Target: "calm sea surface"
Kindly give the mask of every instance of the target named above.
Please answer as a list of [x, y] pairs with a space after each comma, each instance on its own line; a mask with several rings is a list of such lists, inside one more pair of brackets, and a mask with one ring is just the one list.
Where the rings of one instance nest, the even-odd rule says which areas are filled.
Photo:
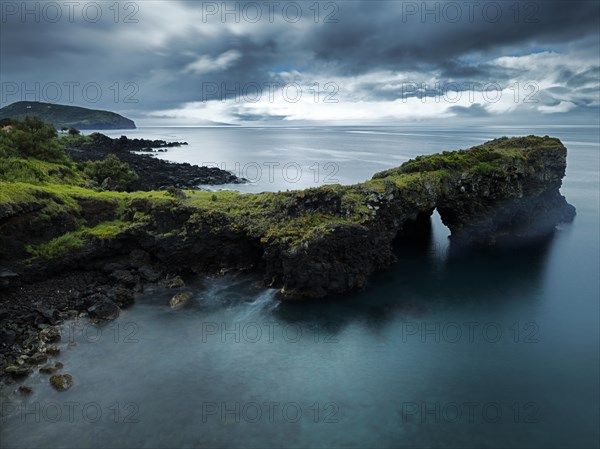
[[398, 243], [398, 263], [376, 276], [364, 291], [316, 302], [279, 302], [275, 291], [261, 288], [251, 275], [190, 279], [186, 287], [193, 300], [180, 310], [167, 307], [172, 291], [148, 292], [114, 322], [98, 327], [75, 322], [64, 329], [60, 359], [74, 379], [74, 387], [63, 393], [54, 392], [40, 374], [24, 382], [35, 389], [29, 398], [2, 391], [1, 447], [93, 447], [97, 448], [154, 447], [295, 447], [461, 447], [599, 447], [599, 222], [599, 129], [588, 127], [473, 128], [463, 132], [451, 129], [334, 127], [328, 128], [146, 128], [107, 134], [184, 141], [190, 144], [159, 155], [168, 160], [220, 166], [252, 181], [244, 186], [225, 186], [247, 192], [307, 188], [329, 183], [353, 183], [369, 179], [373, 173], [397, 165], [417, 155], [469, 147], [499, 136], [538, 134], [559, 137], [569, 150], [567, 174], [561, 191], [578, 212], [574, 223], [562, 226], [552, 239], [530, 248], [453, 257], [448, 244], [448, 231], [434, 213], [430, 234], [426, 241]]

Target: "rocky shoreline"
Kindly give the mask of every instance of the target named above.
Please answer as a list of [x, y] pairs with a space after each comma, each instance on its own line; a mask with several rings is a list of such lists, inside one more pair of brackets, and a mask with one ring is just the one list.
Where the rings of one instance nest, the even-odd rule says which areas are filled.
[[134, 152], [143, 152], [152, 153], [156, 149], [173, 148], [187, 145], [187, 142], [167, 142], [163, 140], [130, 139], [125, 136], [113, 139], [99, 133], [94, 133], [87, 139], [73, 139], [66, 150], [68, 156], [75, 162], [95, 161], [104, 159], [110, 154], [116, 155], [120, 160], [129, 164], [130, 168], [136, 172], [139, 177], [128, 189], [133, 191], [138, 190], [145, 191], [166, 189], [171, 186], [182, 189], [195, 189], [199, 185], [241, 184], [247, 181], [236, 176], [230, 172], [214, 167], [208, 167], [193, 165], [186, 163], [174, 163], [159, 159], [149, 155], [141, 155]]
[[[136, 297], [150, 288], [172, 289], [175, 298], [186, 294], [180, 292], [186, 285], [181, 277], [173, 273], [168, 273], [152, 262], [149, 254], [141, 250], [133, 250], [126, 257], [96, 264], [84, 270], [74, 270], [32, 283], [4, 290], [0, 298], [0, 389], [12, 385], [36, 371], [49, 375], [61, 371], [64, 367], [53, 359], [60, 355], [61, 335], [61, 324], [68, 320], [89, 320], [92, 324], [117, 319], [121, 311], [133, 304]], [[25, 394], [31, 393], [31, 387], [25, 386], [19, 390]]]
[[[148, 285], [181, 286], [178, 276], [211, 274], [231, 270], [252, 270], [262, 277], [265, 286], [279, 289], [284, 298], [319, 298], [364, 288], [371, 274], [390, 265], [396, 259], [392, 243], [427, 223], [435, 209], [451, 232], [452, 239], [468, 245], [492, 245], [507, 242], [526, 242], [553, 234], [557, 224], [574, 220], [575, 210], [559, 192], [566, 169], [566, 149], [558, 139], [532, 136], [520, 138], [500, 138], [470, 149], [419, 157], [396, 168], [375, 174], [371, 180], [352, 186], [328, 186], [300, 191], [240, 195], [235, 192], [101, 192], [61, 186], [59, 191], [31, 185], [21, 200], [11, 200], [0, 207], [0, 275], [0, 323], [5, 330], [0, 335], [0, 369], [11, 378], [26, 375], [32, 366], [46, 360], [48, 335], [60, 321], [82, 313], [92, 319], [113, 320]], [[187, 299], [183, 295], [173, 298], [173, 306]]]

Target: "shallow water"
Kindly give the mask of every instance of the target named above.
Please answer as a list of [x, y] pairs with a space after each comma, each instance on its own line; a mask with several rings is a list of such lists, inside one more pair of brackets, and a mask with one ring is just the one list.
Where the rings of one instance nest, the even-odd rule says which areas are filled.
[[185, 290], [193, 294], [191, 302], [174, 311], [167, 306], [172, 291], [147, 292], [116, 321], [99, 327], [74, 322], [65, 327], [60, 360], [76, 384], [63, 394], [53, 391], [40, 374], [24, 382], [35, 389], [29, 399], [3, 391], [1, 447], [553, 447], [598, 447], [599, 357], [599, 129], [559, 127], [532, 129], [481, 128], [459, 132], [449, 129], [353, 128], [282, 129], [182, 128], [139, 129], [127, 135], [188, 141], [191, 145], [164, 153], [161, 157], [195, 163], [211, 161], [233, 167], [235, 163], [296, 162], [304, 171], [297, 183], [288, 183], [280, 171], [271, 180], [264, 175], [242, 190], [255, 191], [300, 188], [324, 183], [309, 171], [311, 165], [336, 164], [339, 183], [357, 182], [415, 155], [470, 146], [501, 135], [546, 134], [561, 138], [569, 150], [567, 174], [562, 191], [579, 212], [573, 224], [563, 226], [552, 239], [518, 250], [492, 250], [466, 255], [449, 248], [446, 229], [434, 213], [431, 230], [421, 241], [397, 242], [398, 263], [374, 277], [365, 291], [316, 302], [279, 302], [275, 291], [262, 288], [251, 275], [242, 274], [206, 279], [189, 279]]

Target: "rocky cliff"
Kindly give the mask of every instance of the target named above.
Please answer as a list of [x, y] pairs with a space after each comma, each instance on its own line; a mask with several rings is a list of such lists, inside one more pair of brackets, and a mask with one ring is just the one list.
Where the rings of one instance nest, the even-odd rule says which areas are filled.
[[394, 239], [423, 222], [437, 209], [455, 239], [477, 244], [491, 244], [510, 239], [528, 239], [552, 233], [557, 223], [573, 220], [575, 210], [559, 192], [566, 165], [566, 149], [558, 139], [530, 136], [498, 139], [470, 149], [416, 158], [397, 168], [376, 174], [371, 180], [352, 186], [333, 185], [302, 191], [254, 194], [195, 192], [96, 192], [72, 186], [12, 186], [0, 203], [0, 263], [20, 275], [5, 279], [5, 284], [15, 285], [26, 280], [45, 278], [61, 270], [98, 269], [109, 273], [117, 264], [132, 276], [144, 277], [137, 267], [127, 263], [130, 254], [141, 249], [151, 256], [150, 265], [155, 273], [187, 272], [208, 273], [231, 269], [253, 269], [263, 274], [265, 285], [278, 288], [289, 297], [316, 297], [345, 292], [364, 286], [373, 272], [395, 261], [392, 245]]

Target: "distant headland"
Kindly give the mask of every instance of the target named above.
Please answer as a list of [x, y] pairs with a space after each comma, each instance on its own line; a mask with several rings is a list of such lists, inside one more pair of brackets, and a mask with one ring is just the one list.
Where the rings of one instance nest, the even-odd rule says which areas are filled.
[[11, 104], [0, 109], [0, 119], [4, 119], [13, 118], [22, 119], [27, 116], [38, 117], [48, 123], [52, 123], [57, 129], [66, 128], [75, 128], [81, 130], [136, 129], [134, 121], [116, 113], [108, 111], [90, 109], [81, 107], [30, 101], [20, 101]]

